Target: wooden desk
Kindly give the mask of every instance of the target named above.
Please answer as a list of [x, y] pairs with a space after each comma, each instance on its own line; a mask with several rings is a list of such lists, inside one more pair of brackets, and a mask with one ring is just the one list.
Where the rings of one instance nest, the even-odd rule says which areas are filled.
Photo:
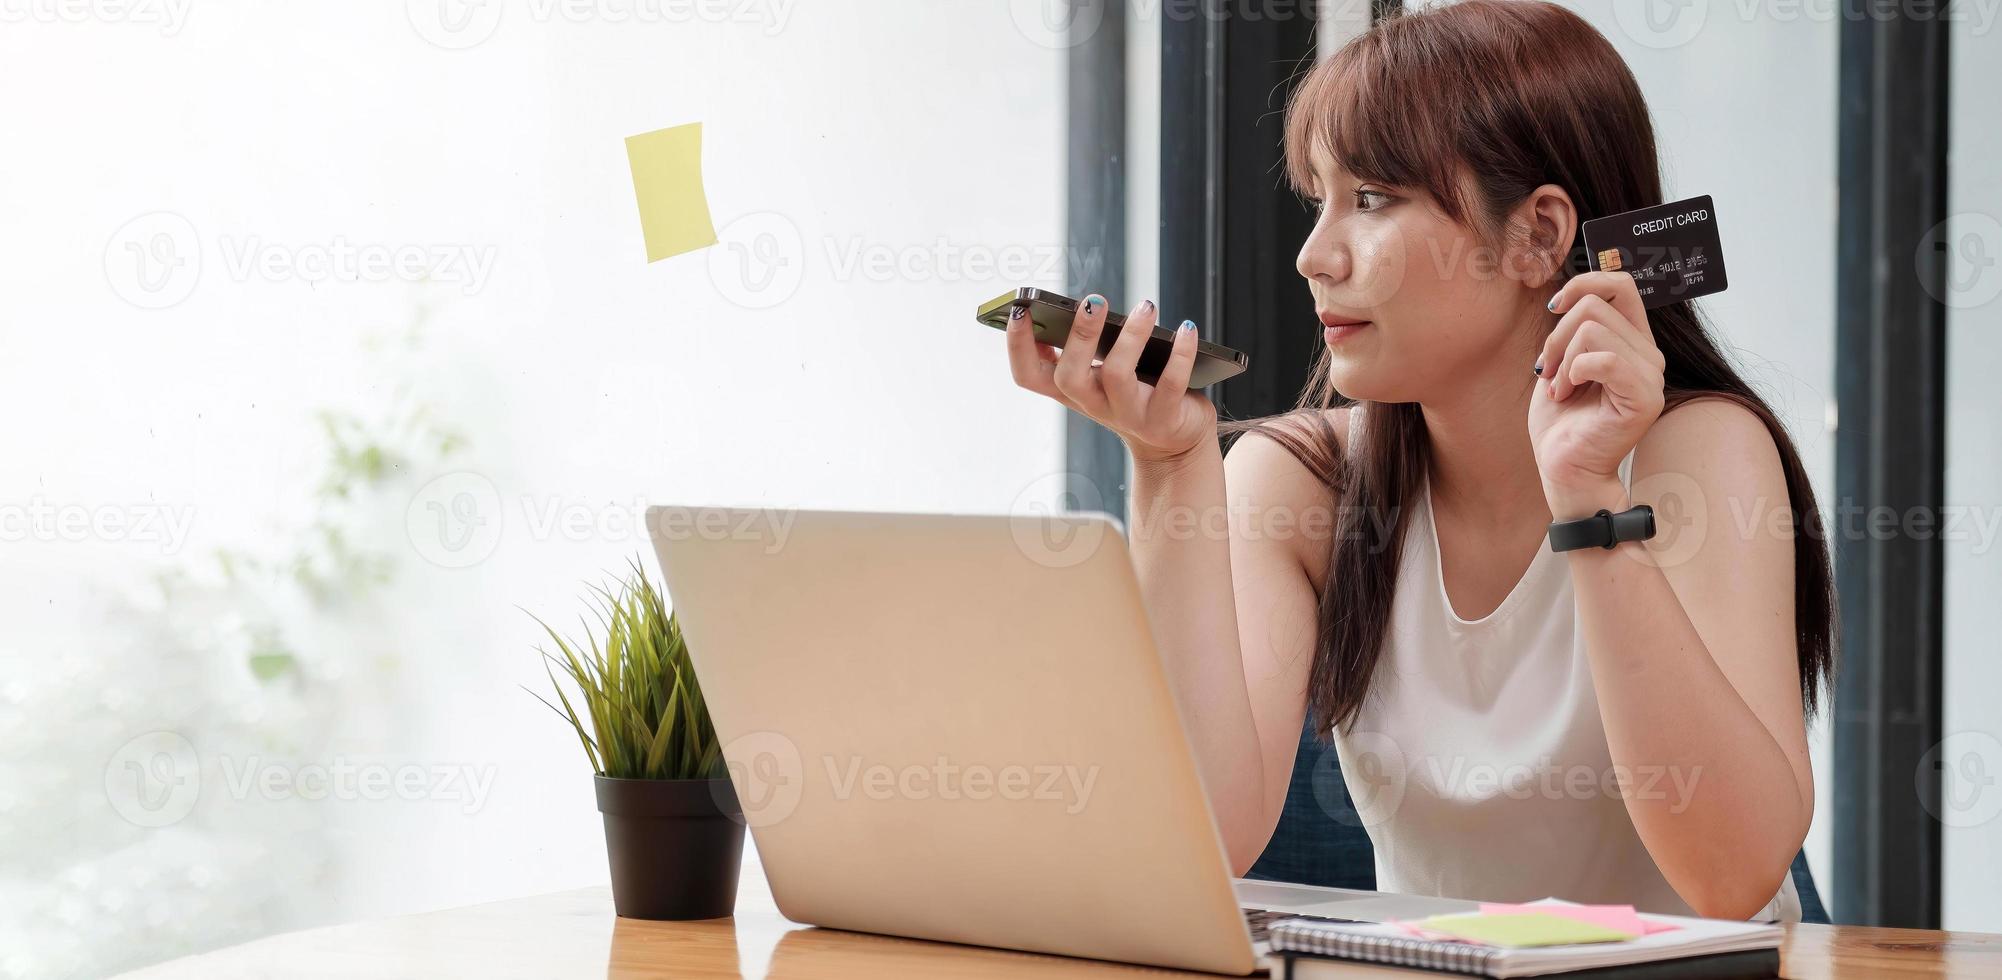
[[[330, 927], [277, 936], [125, 974], [138, 980], [288, 977], [505, 978], [666, 978], [1021, 977], [1034, 978], [1211, 976], [803, 927], [780, 917], [750, 851], [735, 918], [683, 924], [624, 920], [613, 915], [609, 888], [598, 887], [425, 914]], [[2002, 935], [1803, 925], [1792, 927], [1783, 950], [1783, 976], [1797, 980], [1830, 977], [2002, 977]], [[1421, 973], [1357, 966], [1355, 976], [1412, 979]]]

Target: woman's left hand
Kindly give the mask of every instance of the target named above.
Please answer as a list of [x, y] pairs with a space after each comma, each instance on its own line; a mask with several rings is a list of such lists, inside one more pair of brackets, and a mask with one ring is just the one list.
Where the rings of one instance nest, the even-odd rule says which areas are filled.
[[1559, 508], [1618, 495], [1620, 464], [1660, 415], [1664, 401], [1664, 358], [1655, 342], [1633, 278], [1622, 271], [1580, 273], [1564, 285], [1551, 300], [1549, 309], [1562, 315], [1538, 356], [1542, 368], [1531, 398], [1528, 421], [1535, 456], [1554, 515], [1561, 521], [1581, 515], [1556, 513]]

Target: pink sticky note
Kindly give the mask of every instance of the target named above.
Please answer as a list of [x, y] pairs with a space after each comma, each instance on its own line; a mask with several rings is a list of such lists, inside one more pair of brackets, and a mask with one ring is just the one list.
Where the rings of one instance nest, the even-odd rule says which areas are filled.
[[1482, 914], [1537, 912], [1553, 914], [1606, 927], [1638, 936], [1678, 929], [1676, 925], [1650, 921], [1641, 917], [1631, 905], [1594, 905], [1481, 903]]
[[1409, 921], [1392, 919], [1387, 923], [1414, 937], [1427, 940], [1465, 942], [1481, 945], [1487, 945], [1476, 940], [1464, 939], [1445, 933], [1427, 929], [1416, 923]]

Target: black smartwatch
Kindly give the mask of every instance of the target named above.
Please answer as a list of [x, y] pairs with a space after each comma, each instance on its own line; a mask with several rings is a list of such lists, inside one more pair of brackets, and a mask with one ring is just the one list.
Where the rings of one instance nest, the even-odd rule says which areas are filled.
[[1645, 540], [1654, 537], [1656, 529], [1652, 508], [1645, 504], [1639, 504], [1616, 514], [1602, 507], [1592, 516], [1570, 521], [1554, 522], [1549, 525], [1548, 538], [1553, 551], [1560, 552], [1590, 547], [1599, 547], [1609, 550], [1621, 542]]

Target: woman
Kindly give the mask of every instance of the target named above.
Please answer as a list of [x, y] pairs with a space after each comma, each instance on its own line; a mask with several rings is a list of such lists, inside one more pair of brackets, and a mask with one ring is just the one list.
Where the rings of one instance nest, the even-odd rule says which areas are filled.
[[[1386, 20], [1314, 69], [1297, 91], [1285, 120], [1289, 177], [1319, 213], [1296, 261], [1319, 310], [1324, 341], [1310, 386], [1293, 413], [1222, 428], [1241, 435], [1225, 458], [1212, 403], [1186, 387], [1195, 334], [1185, 321], [1159, 385], [1140, 384], [1133, 364], [1158, 311], [1143, 302], [1101, 366], [1091, 364], [1106, 302], [1091, 296], [1062, 355], [1034, 341], [1023, 318], [1008, 328], [1015, 380], [1119, 432], [1134, 457], [1130, 534], [1136, 567], [1233, 867], [1241, 875], [1261, 853], [1280, 815], [1305, 713], [1339, 748], [1344, 777], [1375, 845], [1380, 889], [1508, 901], [1552, 896], [1725, 918], [1798, 919], [1788, 868], [1808, 829], [1814, 801], [1805, 725], [1833, 663], [1831, 575], [1811, 489], [1788, 434], [1722, 356], [1687, 302], [1644, 310], [1629, 275], [1583, 271], [1581, 222], [1663, 202], [1649, 115], [1635, 80], [1607, 41], [1576, 15], [1540, 0], [1472, 0]], [[1549, 524], [1650, 503], [1663, 528], [1654, 540], [1555, 553], [1545, 541]]]

